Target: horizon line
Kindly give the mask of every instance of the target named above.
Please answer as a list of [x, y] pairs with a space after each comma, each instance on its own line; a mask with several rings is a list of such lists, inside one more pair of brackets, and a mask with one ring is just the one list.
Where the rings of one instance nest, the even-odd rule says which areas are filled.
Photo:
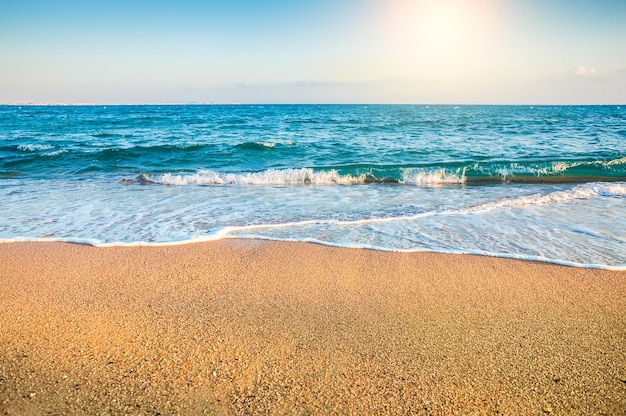
[[345, 106], [352, 105], [370, 105], [374, 106], [379, 105], [396, 105], [419, 106], [619, 106], [626, 106], [626, 102], [622, 103], [592, 103], [594, 104], [572, 103], [567, 104], [561, 103], [452, 103], [427, 103], [429, 102], [417, 103], [383, 102], [335, 103], [309, 103], [305, 102], [293, 103], [249, 102], [251, 103], [239, 102], [191, 102], [147, 102], [125, 103], [96, 103], [82, 102], [74, 103], [52, 102], [0, 102], [0, 106], [10, 106], [15, 107], [28, 106], [32, 107], [41, 106], [47, 106], [51, 107], [58, 106], [94, 107], [99, 106], [194, 106], [192, 105], [201, 106], [253, 105], [318, 105], [322, 106], [341, 105]]

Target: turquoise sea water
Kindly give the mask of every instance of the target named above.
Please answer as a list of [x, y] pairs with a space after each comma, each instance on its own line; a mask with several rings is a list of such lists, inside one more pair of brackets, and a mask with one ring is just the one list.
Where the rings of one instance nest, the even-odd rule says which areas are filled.
[[557, 106], [255, 105], [183, 106], [0, 106], [0, 240], [54, 240], [83, 242], [98, 245], [123, 244], [171, 244], [220, 238], [259, 238], [316, 242], [330, 245], [388, 250], [469, 253], [540, 260], [581, 266], [626, 269], [626, 106]]

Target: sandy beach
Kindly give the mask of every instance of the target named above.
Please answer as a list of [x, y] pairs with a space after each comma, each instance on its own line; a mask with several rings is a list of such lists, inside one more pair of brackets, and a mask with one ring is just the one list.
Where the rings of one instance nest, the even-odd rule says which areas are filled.
[[626, 412], [626, 272], [571, 268], [531, 262], [462, 255], [392, 253], [326, 247], [304, 243], [283, 243], [248, 240], [226, 240], [177, 246], [100, 248], [66, 243], [0, 243], [0, 415], [71, 414], [491, 414], [524, 415], [621, 414]]

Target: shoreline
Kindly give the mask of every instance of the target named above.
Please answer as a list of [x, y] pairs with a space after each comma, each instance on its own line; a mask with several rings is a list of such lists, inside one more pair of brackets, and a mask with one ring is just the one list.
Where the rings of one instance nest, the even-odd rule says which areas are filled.
[[62, 242], [16, 242], [0, 244], [0, 414], [90, 413], [161, 414], [339, 413], [372, 414], [548, 414], [616, 414], [626, 410], [626, 273], [478, 255], [392, 252], [324, 246], [319, 244], [240, 239], [223, 239], [182, 245], [98, 247]]
[[[362, 250], [387, 253], [416, 254], [430, 254], [448, 256], [472, 256], [528, 262], [534, 262], [548, 265], [595, 270], [614, 271], [626, 271], [626, 264], [613, 265], [589, 263], [582, 263], [565, 260], [557, 260], [544, 257], [504, 253], [495, 253], [476, 251], [455, 251], [405, 250], [387, 249], [365, 246], [345, 246], [319, 241], [311, 241], [305, 240], [299, 241], [252, 237], [235, 237], [227, 235], [235, 226], [219, 231], [212, 235], [184, 240], [165, 242], [137, 242], [127, 243], [123, 242], [105, 243], [100, 243], [86, 239], [60, 240], [43, 238], [39, 239], [35, 238], [0, 239], [0, 244], [37, 244], [42, 243], [83, 245], [96, 248], [105, 248], [120, 247], [124, 248], [141, 247], [159, 247], [180, 246], [210, 243], [223, 240], [262, 241], [281, 244], [286, 243], [319, 245], [323, 247], [350, 250]], [[255, 228], [255, 226], [244, 226], [241, 228]]]

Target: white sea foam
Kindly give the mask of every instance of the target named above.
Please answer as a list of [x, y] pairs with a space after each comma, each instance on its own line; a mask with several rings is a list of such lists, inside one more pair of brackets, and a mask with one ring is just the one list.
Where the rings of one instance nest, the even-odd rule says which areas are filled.
[[64, 149], [60, 149], [54, 151], [43, 153], [43, 156], [56, 156], [60, 154], [66, 153], [68, 151]]
[[[541, 186], [447, 187], [434, 191], [425, 187], [371, 186], [276, 187], [268, 188], [249, 186], [236, 190], [237, 196], [232, 199], [233, 189], [228, 187], [207, 188], [127, 187], [108, 185], [100, 187], [59, 183], [63, 192], [44, 193], [48, 203], [35, 206], [24, 203], [41, 184], [33, 181], [28, 190], [16, 193], [14, 186], [4, 188], [5, 221], [0, 229], [1, 241], [68, 241], [99, 246], [134, 245], [174, 245], [230, 238], [257, 238], [290, 241], [306, 241], [342, 247], [358, 247], [391, 251], [427, 251], [447, 253], [467, 253], [529, 259], [585, 267], [625, 269], [623, 198], [626, 194], [626, 183], [591, 183], [580, 185]], [[613, 218], [607, 222], [602, 216], [609, 208]], [[205, 181], [210, 174], [197, 172]], [[190, 174], [186, 182], [194, 182]]]
[[622, 164], [626, 164], [626, 157], [623, 158], [617, 159], [615, 159], [605, 163], [607, 164], [605, 165], [609, 166]]
[[465, 169], [457, 169], [452, 172], [443, 169], [431, 170], [431, 171], [422, 169], [408, 168], [402, 169], [402, 183], [411, 184], [422, 186], [437, 186], [455, 184], [462, 184], [466, 182]]
[[513, 198], [505, 198], [490, 203], [482, 204], [470, 208], [472, 212], [487, 211], [498, 208], [511, 207], [519, 207], [531, 205], [540, 205], [571, 202], [569, 201], [589, 199], [600, 196], [609, 197], [621, 197], [626, 195], [626, 185], [620, 184], [597, 184], [578, 186], [568, 190], [562, 191], [556, 191], [545, 194], [534, 194], [526, 196], [521, 196]]
[[609, 183], [601, 185], [596, 187], [598, 194], [604, 196], [615, 197], [619, 197], [626, 196], [626, 185], [619, 183]]
[[330, 184], [346, 184], [361, 183], [365, 181], [365, 176], [340, 175], [336, 170], [322, 171], [315, 171], [309, 168], [302, 168], [300, 169], [272, 169], [259, 172], [249, 173], [221, 173], [211, 170], [199, 170], [197, 173], [189, 175], [173, 175], [169, 173], [161, 175], [148, 175], [144, 178], [151, 182], [166, 185], [284, 185], [317, 184], [321, 185]]
[[30, 152], [37, 151], [53, 149], [53, 145], [41, 144], [19, 144], [17, 147], [18, 150], [23, 151], [32, 151]]
[[574, 163], [558, 162], [554, 162], [544, 166], [523, 165], [515, 163], [495, 169], [495, 173], [501, 176], [505, 181], [507, 177], [522, 174], [529, 174], [537, 176], [544, 176], [561, 173], [573, 167], [579, 166], [583, 162]]
[[[261, 237], [255, 236], [254, 239], [278, 241], [305, 242], [327, 246], [340, 248], [363, 249], [387, 252], [401, 252], [405, 253], [428, 252], [432, 252], [441, 254], [464, 255], [474, 255], [501, 258], [540, 262], [570, 267], [605, 270], [616, 271], [626, 271], [626, 264], [622, 265], [610, 265], [591, 263], [584, 263], [557, 259], [541, 256], [507, 253], [500, 253], [477, 250], [449, 249], [450, 250], [440, 249], [425, 250], [419, 249], [388, 249], [366, 244], [360, 244], [356, 243], [351, 245], [339, 244], [312, 238], [304, 239], [280, 239], [268, 237]], [[195, 241], [189, 241], [190, 244]]]
[[626, 184], [595, 184], [593, 185], [580, 186], [566, 191], [557, 191], [546, 194], [535, 194], [510, 198], [505, 198], [492, 202], [456, 209], [433, 210], [407, 216], [386, 217], [378, 218], [363, 218], [355, 220], [311, 220], [273, 224], [263, 224], [235, 227], [228, 227], [223, 231], [228, 234], [251, 230], [266, 229], [288, 228], [315, 225], [354, 226], [379, 223], [387, 223], [401, 221], [409, 221], [436, 216], [463, 215], [483, 213], [502, 208], [519, 207], [534, 205], [541, 205], [570, 202], [576, 200], [583, 200], [601, 196], [606, 197], [621, 197], [626, 195]]
[[[432, 252], [444, 254], [478, 255], [491, 257], [535, 261], [572, 267], [618, 271], [626, 271], [626, 264], [612, 265], [579, 262], [555, 259], [549, 257], [506, 253], [498, 253], [476, 250], [458, 250], [454, 249], [448, 250], [396, 249], [388, 249], [366, 244], [339, 244], [313, 238], [298, 239], [294, 238], [290, 239], [256, 236], [252, 239], [275, 241], [305, 242], [340, 248], [366, 249], [370, 250], [390, 252]], [[213, 241], [234, 237], [228, 235], [228, 229], [209, 236], [171, 242], [155, 242], [141, 241], [128, 243], [124, 242], [103, 243], [93, 239], [71, 239], [38, 238], [18, 237], [7, 239], [0, 239], [0, 244], [19, 242], [63, 242], [88, 245], [96, 247], [157, 247], [183, 245]]]
[[263, 141], [259, 142], [256, 142], [256, 144], [257, 144], [264, 147], [270, 148], [274, 148], [276, 145], [276, 143], [272, 142]]

